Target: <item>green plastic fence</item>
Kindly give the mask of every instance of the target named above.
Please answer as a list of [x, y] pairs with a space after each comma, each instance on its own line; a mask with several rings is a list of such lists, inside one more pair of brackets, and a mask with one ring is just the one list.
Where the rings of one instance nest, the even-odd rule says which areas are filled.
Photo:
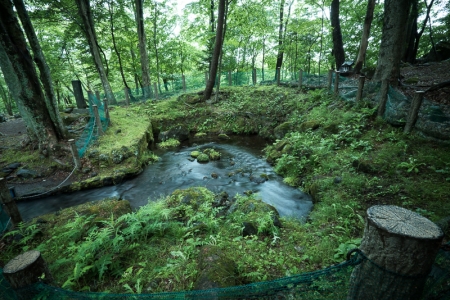
[[[22, 299], [140, 299], [312, 299], [316, 300], [325, 299], [358, 299], [361, 285], [359, 283], [363, 280], [375, 285], [381, 282], [389, 283], [390, 287], [395, 289], [396, 299], [403, 300], [407, 292], [404, 287], [416, 282], [418, 278], [395, 273], [378, 266], [365, 256], [361, 251], [357, 250], [348, 261], [317, 271], [304, 273], [271, 281], [259, 282], [246, 285], [223, 288], [218, 288], [203, 290], [147, 294], [119, 294], [107, 293], [75, 292], [48, 285], [43, 283], [38, 283], [24, 288], [18, 291], [13, 290], [3, 276], [0, 276], [0, 298], [5, 300], [16, 299], [17, 295]], [[450, 299], [450, 253], [444, 250], [440, 250], [430, 273], [427, 277], [423, 277], [426, 283], [421, 299], [427, 300], [438, 299]], [[365, 274], [357, 270], [370, 270], [370, 274]], [[374, 286], [375, 290], [380, 286]]]

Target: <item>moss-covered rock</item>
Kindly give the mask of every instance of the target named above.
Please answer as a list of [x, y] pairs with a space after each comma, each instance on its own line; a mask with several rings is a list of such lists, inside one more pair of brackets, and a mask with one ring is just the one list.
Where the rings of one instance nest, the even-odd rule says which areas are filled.
[[222, 133], [218, 135], [218, 138], [222, 140], [228, 140], [231, 138], [226, 134]]
[[303, 132], [310, 129], [313, 130], [318, 129], [320, 126], [320, 122], [315, 120], [312, 120], [308, 121], [301, 123], [299, 127], [299, 131]]
[[238, 285], [237, 274], [237, 267], [234, 261], [226, 256], [220, 248], [208, 245], [203, 247], [200, 251], [198, 262], [199, 268], [199, 275], [194, 286], [194, 290], [202, 290], [214, 288], [222, 288]]
[[220, 152], [216, 151], [217, 150], [210, 148], [208, 148], [203, 151], [204, 154], [208, 155], [210, 160], [219, 160], [221, 156]]
[[191, 152], [190, 155], [191, 157], [196, 158], [201, 154], [201, 152], [197, 150], [195, 150]]
[[282, 139], [288, 132], [292, 131], [292, 123], [290, 122], [284, 122], [276, 127], [274, 130], [274, 134], [275, 138], [280, 139]]
[[208, 163], [209, 161], [209, 156], [207, 154], [203, 153], [201, 153], [197, 158], [197, 162], [202, 163]]

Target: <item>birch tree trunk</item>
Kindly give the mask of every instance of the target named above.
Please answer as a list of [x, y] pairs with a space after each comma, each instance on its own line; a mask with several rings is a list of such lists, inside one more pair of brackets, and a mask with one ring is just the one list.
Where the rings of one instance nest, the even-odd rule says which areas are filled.
[[102, 60], [100, 54], [99, 48], [97, 42], [97, 38], [91, 11], [90, 4], [89, 0], [76, 0], [77, 5], [79, 14], [82, 19], [83, 23], [84, 30], [95, 65], [100, 77], [107, 99], [110, 104], [115, 104], [117, 103], [108, 80]]

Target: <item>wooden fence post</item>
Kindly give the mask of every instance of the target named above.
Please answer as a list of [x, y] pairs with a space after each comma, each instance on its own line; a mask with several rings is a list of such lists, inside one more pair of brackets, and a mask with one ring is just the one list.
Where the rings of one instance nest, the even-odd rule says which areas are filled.
[[72, 83], [72, 85], [76, 102], [77, 108], [80, 109], [84, 109], [86, 108], [86, 104], [84, 100], [83, 91], [81, 85], [81, 81], [77, 80], [73, 80]]
[[279, 66], [276, 70], [276, 81], [278, 87], [280, 85], [281, 69]]
[[68, 141], [69, 143], [71, 152], [74, 160], [75, 166], [78, 169], [82, 168], [81, 167], [81, 163], [78, 151], [76, 147], [75, 140], [73, 139], [69, 139]]
[[21, 289], [38, 282], [41, 281], [42, 275], [45, 274], [44, 281], [46, 283], [53, 283], [53, 278], [48, 268], [46, 263], [42, 257], [40, 252], [36, 250], [31, 250], [15, 257], [6, 264], [3, 269], [3, 277], [9, 282], [11, 286], [16, 292], [17, 299], [21, 300], [24, 299], [30, 299], [30, 295], [28, 289]]
[[14, 200], [11, 196], [10, 192], [7, 186], [6, 185], [6, 181], [4, 178], [0, 178], [0, 204], [4, 205], [6, 211], [10, 217], [12, 223], [14, 227], [23, 221], [19, 211], [16, 204]]
[[232, 72], [230, 71], [228, 71], [228, 80], [229, 86], [232, 86]]
[[108, 102], [106, 98], [103, 101], [104, 110], [105, 114], [105, 119], [106, 117], [109, 121], [109, 124], [111, 124], [111, 122], [109, 112]]
[[129, 92], [127, 87], [124, 87], [124, 91], [126, 106], [129, 106], [130, 102]]
[[96, 89], [95, 93], [98, 103], [100, 103], [101, 102], [100, 95], [99, 91], [97, 90]]
[[103, 135], [103, 130], [100, 118], [98, 111], [98, 109], [97, 105], [94, 105], [92, 106], [93, 108], [95, 120], [98, 130], [98, 132], [97, 130], [99, 136]]
[[425, 91], [416, 91], [413, 99], [408, 113], [407, 120], [404, 130], [404, 134], [405, 133], [409, 134], [411, 132], [412, 128], [417, 120], [419, 111], [423, 100], [424, 95]]
[[331, 68], [328, 72], [328, 92], [331, 93], [331, 89], [333, 78], [333, 72], [334, 72]]
[[339, 71], [335, 71], [335, 77], [334, 88], [334, 92], [335, 96], [339, 96], [339, 76], [340, 72]]
[[90, 90], [87, 91], [88, 95], [88, 102], [91, 107], [96, 104], [94, 100], [94, 95], [92, 91]]
[[382, 81], [381, 86], [381, 90], [380, 101], [377, 114], [379, 117], [383, 117], [384, 113], [385, 113], [386, 105], [388, 97], [389, 83], [389, 81], [385, 79], [385, 80]]
[[157, 83], [154, 83], [153, 86], [154, 90], [155, 100], [158, 100], [158, 88]]
[[442, 230], [434, 223], [419, 214], [397, 206], [389, 205], [378, 205], [370, 207], [367, 211], [367, 217], [363, 237], [360, 248], [361, 252], [368, 259], [363, 259], [361, 263], [355, 267], [350, 278], [350, 290], [347, 299], [381, 300], [396, 299], [407, 299], [412, 300], [421, 299], [422, 293], [427, 277], [431, 269], [442, 242], [443, 236]]
[[301, 69], [299, 69], [299, 77], [298, 84], [298, 88], [301, 89], [303, 82], [302, 83], [303, 77], [303, 70]]
[[361, 100], [362, 98], [364, 86], [365, 80], [365, 76], [360, 76], [359, 79], [358, 85], [358, 89], [356, 97], [356, 100], [357, 102]]
[[182, 83], [183, 91], [185, 94], [186, 90], [186, 85], [185, 76], [183, 73], [182, 78]]

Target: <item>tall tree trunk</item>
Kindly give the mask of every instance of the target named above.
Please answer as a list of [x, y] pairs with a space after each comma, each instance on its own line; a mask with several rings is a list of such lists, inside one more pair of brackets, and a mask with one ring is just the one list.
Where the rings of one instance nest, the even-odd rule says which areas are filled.
[[114, 23], [113, 16], [114, 12], [113, 3], [110, 1], [107, 2], [109, 14], [110, 28], [110, 29], [113, 45], [114, 50], [118, 59], [119, 67], [119, 69], [124, 86], [129, 90], [130, 90], [124, 75], [123, 66], [120, 53], [118, 50], [116, 42], [115, 33]]
[[283, 46], [283, 30], [284, 20], [283, 22], [284, 16], [284, 10], [285, 0], [281, 0], [280, 4], [279, 17], [279, 22], [278, 43], [278, 50], [277, 59], [276, 63], [275, 76], [274, 80], [277, 80], [277, 72], [281, 70], [281, 68], [283, 60], [284, 52], [282, 48]]
[[262, 81], [266, 80], [265, 79], [264, 69], [265, 59], [265, 36], [263, 36], [263, 40], [262, 43], [263, 41], [262, 50]]
[[422, 36], [426, 27], [427, 23], [430, 19], [430, 14], [433, 3], [434, 5], [434, 0], [431, 0], [430, 4], [428, 5], [426, 1], [425, 2], [427, 9], [425, 20], [423, 21], [421, 30], [415, 34], [415, 41], [413, 51], [410, 57], [408, 57], [408, 62], [415, 63], [418, 51], [420, 39]]
[[146, 38], [144, 29], [143, 4], [143, 0], [136, 0], [136, 19], [138, 35], [139, 43], [140, 58], [142, 73], [142, 77], [143, 93], [144, 99], [148, 99], [151, 95], [150, 90], [151, 92], [151, 83], [149, 65], [149, 61], [146, 44]]
[[38, 142], [41, 148], [47, 149], [51, 150], [55, 144], [57, 144], [61, 138], [47, 108], [44, 92], [41, 87], [38, 75], [30, 53], [23, 33], [13, 10], [12, 3], [8, 0], [0, 0], [0, 65], [9, 89], [14, 98], [17, 102], [18, 107], [27, 125], [30, 134], [30, 138]]
[[345, 52], [344, 52], [342, 36], [340, 24], [340, 9], [339, 0], [332, 0], [330, 14], [332, 30], [333, 48], [332, 52], [335, 59], [336, 66], [336, 70], [338, 70], [345, 60]]
[[411, 9], [408, 15], [408, 19], [406, 29], [405, 31], [406, 35], [405, 42], [406, 40], [406, 47], [402, 56], [402, 60], [405, 62], [411, 62], [411, 60], [415, 60], [415, 56], [413, 59], [414, 46], [417, 32], [417, 21], [419, 13], [418, 8], [418, 0], [412, 0]]
[[[218, 70], [218, 75], [219, 73], [218, 79], [215, 97], [215, 102], [219, 102], [218, 101], [219, 94], [221, 81], [220, 79], [221, 75], [222, 63], [223, 52], [222, 49], [221, 49], [219, 57]], [[223, 44], [225, 39], [227, 27], [227, 21], [229, 4], [228, 0], [226, 0], [224, 18], [224, 26], [222, 37], [222, 46]]]
[[160, 69], [158, 48], [157, 41], [157, 27], [158, 17], [157, 3], [155, 2], [154, 16], [153, 29], [153, 41], [155, 52], [156, 65], [157, 81], [157, 87], [159, 91], [160, 95], [162, 93], [161, 89], [160, 80], [160, 73], [161, 75]]
[[211, 63], [210, 74], [207, 85], [205, 89], [204, 96], [204, 100], [207, 100], [211, 98], [217, 72], [218, 64], [220, 55], [222, 48], [222, 44], [223, 32], [224, 28], [225, 4], [226, 0], [219, 0], [218, 15], [216, 35], [213, 55]]
[[215, 37], [215, 24], [214, 13], [215, 9], [214, 0], [210, 0], [209, 16], [210, 20], [209, 21], [210, 33], [210, 37], [208, 41], [207, 48], [208, 72], [209, 70], [210, 72], [213, 55]]
[[67, 137], [67, 132], [60, 116], [51, 76], [49, 68], [47, 64], [34, 29], [22, 0], [14, 0], [13, 2], [20, 19], [34, 55], [34, 60], [40, 72], [40, 78], [44, 88], [45, 93], [47, 97], [45, 98], [46, 106], [55, 128], [59, 139], [63, 139]]
[[117, 103], [108, 80], [103, 64], [100, 54], [99, 48], [97, 44], [97, 39], [93, 20], [89, 0], [76, 0], [77, 5], [79, 14], [82, 19], [83, 23], [84, 29], [91, 53], [93, 57], [95, 65], [100, 77], [108, 102], [112, 104], [116, 104]]
[[384, 5], [384, 16], [382, 37], [379, 54], [377, 68], [373, 77], [375, 81], [389, 80], [391, 85], [397, 86], [400, 73], [400, 62], [405, 42], [405, 33], [404, 35], [411, 0], [385, 0]]
[[359, 51], [357, 59], [355, 65], [354, 69], [355, 73], [359, 74], [365, 62], [367, 48], [368, 46], [368, 40], [370, 35], [371, 25], [373, 20], [373, 16], [376, 0], [369, 0], [367, 6], [366, 14], [363, 27], [363, 31], [361, 39]]

